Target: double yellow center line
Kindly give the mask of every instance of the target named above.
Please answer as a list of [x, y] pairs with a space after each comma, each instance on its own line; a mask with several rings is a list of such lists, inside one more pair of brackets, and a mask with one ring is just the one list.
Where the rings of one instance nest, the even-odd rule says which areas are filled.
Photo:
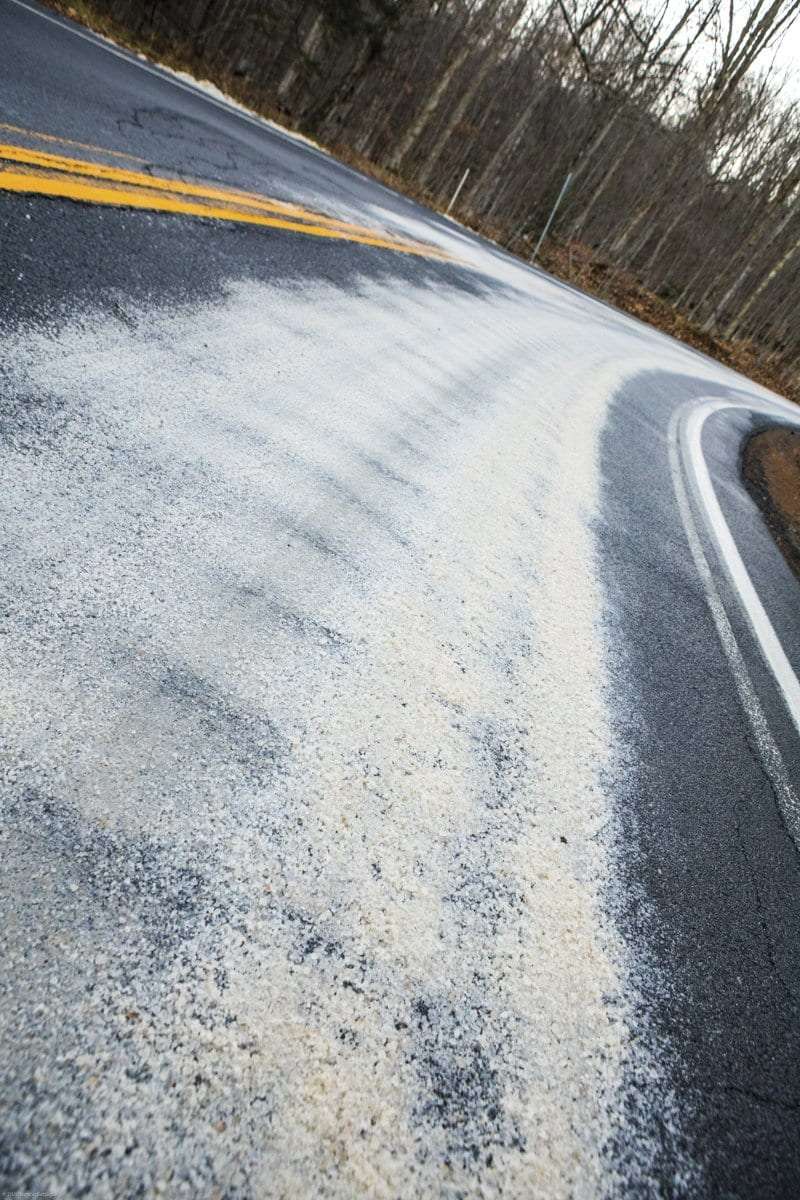
[[451, 256], [437, 247], [323, 215], [308, 209], [257, 194], [205, 183], [193, 183], [13, 145], [0, 143], [0, 190], [64, 198], [84, 203], [144, 209], [282, 229], [316, 237], [343, 240], [429, 258], [449, 260]]

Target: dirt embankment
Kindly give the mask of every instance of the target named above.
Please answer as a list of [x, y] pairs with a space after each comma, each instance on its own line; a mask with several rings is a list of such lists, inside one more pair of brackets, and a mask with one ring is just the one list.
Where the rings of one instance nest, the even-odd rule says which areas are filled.
[[800, 431], [784, 427], [775, 427], [759, 432], [750, 438], [744, 449], [742, 467], [745, 484], [762, 511], [776, 541], [796, 575], [800, 578]]

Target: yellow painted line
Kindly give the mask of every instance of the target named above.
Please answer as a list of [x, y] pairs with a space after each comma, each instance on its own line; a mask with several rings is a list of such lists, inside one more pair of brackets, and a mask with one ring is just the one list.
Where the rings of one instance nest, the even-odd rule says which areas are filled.
[[417, 256], [450, 260], [446, 252], [416, 243], [399, 241], [375, 234], [363, 235], [325, 225], [308, 223], [231, 207], [220, 207], [153, 190], [115, 185], [107, 186], [62, 175], [8, 170], [0, 170], [0, 190], [57, 197], [99, 205], [130, 207], [189, 215], [277, 228], [299, 232], [312, 236], [342, 240], [388, 249]]
[[75, 147], [81, 149], [94, 151], [106, 155], [142, 163], [147, 163], [148, 159], [128, 153], [106, 149], [98, 146], [54, 135], [31, 130], [8, 123], [0, 122], [0, 130], [21, 135], [29, 139]]
[[[296, 220], [308, 221], [317, 226], [328, 226], [334, 229], [343, 230], [369, 238], [379, 237], [374, 229], [322, 215], [293, 204], [266, 198], [250, 192], [245, 192], [213, 185], [189, 183], [176, 179], [168, 179], [125, 169], [11, 145], [0, 143], [0, 159], [59, 172], [159, 191], [237, 205], [239, 209], [250, 208], [265, 212], [280, 214]], [[443, 253], [425, 245], [386, 234], [381, 240], [405, 246], [416, 245], [437, 257], [448, 257]]]

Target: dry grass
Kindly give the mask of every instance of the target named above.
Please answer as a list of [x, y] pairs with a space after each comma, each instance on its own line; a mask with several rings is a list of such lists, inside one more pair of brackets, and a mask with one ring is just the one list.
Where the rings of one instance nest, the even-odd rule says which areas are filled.
[[[791, 400], [800, 403], [800, 379], [778, 359], [770, 358], [759, 345], [745, 341], [728, 341], [707, 332], [663, 298], [645, 288], [635, 276], [608, 263], [583, 244], [552, 239], [543, 246], [539, 261], [541, 266], [555, 276], [661, 330]], [[302, 133], [288, 113], [275, 108], [250, 82], [199, 63], [190, 46], [168, 45], [161, 40], [137, 38], [119, 24], [96, 10], [90, 0], [44, 0], [50, 7], [138, 53], [146, 55], [172, 68], [189, 72], [201, 78], [208, 78], [234, 99], [269, 118]], [[435, 207], [434, 198], [418, 189], [414, 184], [340, 144], [327, 147], [335, 157], [407, 196]], [[520, 247], [510, 247], [504, 230], [473, 219], [469, 213], [456, 210], [455, 215], [473, 230], [516, 252]]]

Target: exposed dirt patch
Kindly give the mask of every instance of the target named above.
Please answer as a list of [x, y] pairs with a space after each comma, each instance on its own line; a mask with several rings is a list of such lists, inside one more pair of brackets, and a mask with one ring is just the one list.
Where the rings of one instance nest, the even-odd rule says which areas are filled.
[[742, 467], [745, 484], [762, 511], [775, 539], [796, 575], [800, 576], [800, 431], [781, 426], [761, 431], [750, 438], [744, 449]]

